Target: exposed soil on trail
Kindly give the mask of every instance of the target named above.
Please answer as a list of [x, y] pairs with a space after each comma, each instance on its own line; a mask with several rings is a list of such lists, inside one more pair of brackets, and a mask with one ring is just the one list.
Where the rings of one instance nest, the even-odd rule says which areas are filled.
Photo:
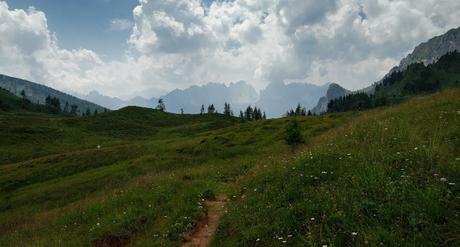
[[93, 241], [93, 247], [124, 247], [128, 245], [130, 237], [125, 235], [119, 236], [114, 235], [110, 235]]
[[202, 218], [200, 222], [195, 226], [193, 230], [188, 233], [185, 237], [186, 241], [181, 247], [205, 247], [209, 246], [212, 240], [214, 234], [219, 224], [221, 218], [225, 212], [226, 198], [224, 197], [219, 197], [215, 200], [211, 201], [207, 201], [206, 204], [208, 210], [206, 216]]

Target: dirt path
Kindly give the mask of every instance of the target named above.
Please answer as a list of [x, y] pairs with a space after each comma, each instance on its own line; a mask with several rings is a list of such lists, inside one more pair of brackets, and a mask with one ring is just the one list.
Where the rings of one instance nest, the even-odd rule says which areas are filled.
[[186, 237], [186, 242], [181, 247], [206, 247], [210, 245], [211, 241], [219, 223], [220, 219], [225, 212], [226, 198], [224, 197], [219, 197], [214, 201], [207, 201], [206, 203], [208, 211], [206, 216], [198, 223], [192, 231], [188, 233]]

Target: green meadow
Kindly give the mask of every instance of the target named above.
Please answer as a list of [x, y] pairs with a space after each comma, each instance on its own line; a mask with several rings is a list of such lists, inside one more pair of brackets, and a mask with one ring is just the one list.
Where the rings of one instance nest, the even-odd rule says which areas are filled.
[[456, 89], [414, 98], [395, 106], [379, 108], [364, 112], [349, 112], [297, 118], [305, 144], [292, 148], [284, 142], [285, 128], [293, 118], [286, 118], [242, 123], [239, 119], [218, 114], [192, 115], [178, 115], [137, 107], [132, 107], [88, 117], [52, 115], [38, 111], [0, 111], [0, 246], [94, 246], [111, 239], [123, 246], [180, 246], [185, 236], [206, 213], [206, 201], [210, 193], [228, 198], [227, 210], [211, 243], [215, 246], [460, 246], [460, 90]]

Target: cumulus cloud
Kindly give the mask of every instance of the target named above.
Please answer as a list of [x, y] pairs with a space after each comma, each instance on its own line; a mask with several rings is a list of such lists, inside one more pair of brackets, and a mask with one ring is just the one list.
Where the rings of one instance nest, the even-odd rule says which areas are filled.
[[326, 0], [322, 1], [304, 0], [283, 1], [279, 0], [244, 0], [203, 2], [199, 0], [140, 0], [138, 5], [133, 11], [133, 23], [112, 20], [113, 28], [119, 30], [129, 28], [133, 31], [127, 41], [130, 47], [124, 58], [113, 61], [104, 61], [96, 52], [84, 49], [68, 50], [59, 47], [57, 40], [48, 28], [45, 14], [32, 8], [27, 10], [10, 10], [5, 2], [0, 2], [0, 72], [48, 83], [58, 88], [86, 92], [95, 89], [114, 96], [155, 89], [167, 90], [215, 81], [226, 82], [245, 80], [260, 90], [270, 82], [303, 81], [320, 84], [333, 81], [353, 89], [366, 86], [381, 77], [417, 44], [459, 25], [460, 2], [453, 0], [440, 1], [436, 0]]

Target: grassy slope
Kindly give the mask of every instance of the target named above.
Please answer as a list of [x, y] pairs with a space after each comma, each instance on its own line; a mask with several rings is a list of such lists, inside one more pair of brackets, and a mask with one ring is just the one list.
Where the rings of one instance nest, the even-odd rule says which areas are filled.
[[[0, 246], [24, 245], [53, 246], [65, 242], [69, 246], [89, 245], [95, 240], [109, 236], [128, 239], [135, 246], [167, 245], [176, 244], [181, 238], [181, 234], [189, 230], [205, 211], [201, 204], [201, 194], [209, 189], [224, 194], [237, 189], [239, 178], [262, 160], [268, 153], [279, 154], [290, 150], [282, 141], [285, 120], [273, 120], [256, 123], [238, 124], [238, 119], [215, 115], [192, 116], [161, 113], [141, 108], [132, 107], [117, 111], [86, 118], [52, 117], [42, 114], [0, 114], [0, 122], [4, 131], [0, 132], [1, 140], [8, 140], [0, 146], [2, 157], [0, 168]], [[354, 115], [353, 113], [301, 119], [307, 138], [339, 125]]]
[[415, 98], [397, 107], [370, 111], [339, 128], [327, 132], [303, 150], [299, 158], [295, 160], [276, 163], [273, 167], [261, 168], [246, 179], [243, 190], [238, 193], [229, 212], [222, 221], [214, 246], [284, 246], [283, 241], [292, 246], [456, 246], [460, 246], [460, 186], [460, 91], [456, 90], [422, 98]]
[[[297, 160], [283, 141], [283, 132], [287, 119], [240, 124], [234, 119], [215, 115], [193, 116], [160, 113], [141, 108], [129, 108], [88, 118], [50, 117], [44, 114], [20, 113], [0, 114], [0, 140], [0, 240], [0, 246], [59, 246], [88, 246], [97, 239], [109, 238], [129, 241], [132, 246], [174, 246], [180, 242], [182, 233], [188, 231], [203, 213], [202, 195], [207, 189], [232, 198], [230, 212], [225, 217], [213, 245], [282, 245], [281, 236], [291, 245], [342, 244], [374, 243], [404, 239], [418, 242], [437, 243], [450, 239], [457, 242], [458, 220], [454, 214], [458, 208], [458, 187], [438, 182], [442, 175], [452, 182], [459, 179], [459, 163], [455, 155], [459, 153], [459, 91], [451, 91], [426, 98], [415, 99], [397, 107], [363, 113], [349, 113], [300, 118], [306, 144]], [[356, 237], [351, 237], [351, 231], [359, 232]]]
[[25, 104], [23, 103], [21, 98], [18, 97], [6, 90], [2, 88], [0, 88], [0, 112], [43, 112], [41, 113], [47, 112], [46, 107], [42, 105], [33, 104], [31, 103]]

